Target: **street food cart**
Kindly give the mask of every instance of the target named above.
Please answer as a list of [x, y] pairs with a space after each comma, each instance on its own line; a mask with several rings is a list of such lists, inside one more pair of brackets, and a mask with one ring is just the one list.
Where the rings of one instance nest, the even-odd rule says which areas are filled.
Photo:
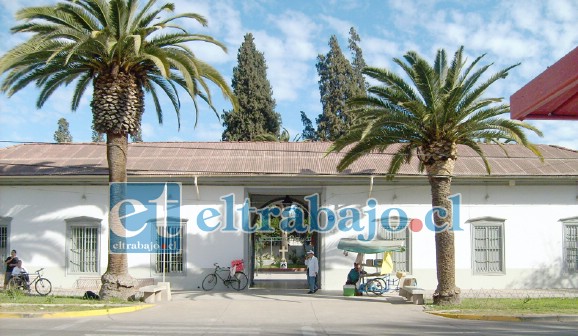
[[[393, 261], [391, 255], [394, 252], [401, 252], [405, 251], [404, 241], [390, 240], [377, 240], [365, 241], [354, 238], [341, 238], [337, 247], [341, 250], [357, 253], [356, 262], [364, 266], [375, 267], [376, 272], [363, 274], [362, 273], [359, 288], [360, 291], [380, 295], [392, 289], [399, 280], [400, 274], [395, 278], [391, 278], [390, 274], [393, 270]], [[374, 263], [372, 258], [371, 264], [364, 262], [365, 254], [377, 254], [384, 253], [382, 261], [378, 263]]]

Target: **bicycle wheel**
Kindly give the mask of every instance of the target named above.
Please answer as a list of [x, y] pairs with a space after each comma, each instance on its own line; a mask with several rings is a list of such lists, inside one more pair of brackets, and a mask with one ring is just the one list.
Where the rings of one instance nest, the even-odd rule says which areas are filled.
[[25, 281], [19, 277], [11, 277], [8, 284], [8, 290], [15, 291], [24, 291], [26, 287]]
[[371, 279], [367, 284], [367, 288], [368, 292], [371, 292], [376, 295], [382, 295], [384, 292], [384, 288], [382, 284], [382, 282], [377, 279]]
[[52, 287], [51, 283], [48, 279], [44, 278], [40, 278], [36, 281], [35, 285], [35, 289], [38, 294], [42, 296], [45, 296], [51, 293]]
[[382, 290], [383, 292], [387, 292], [389, 288], [389, 280], [385, 278], [377, 278], [374, 280], [378, 280], [382, 285]]
[[202, 283], [202, 286], [203, 290], [207, 291], [211, 290], [216, 286], [217, 282], [217, 276], [214, 274], [208, 274], [205, 278]]
[[231, 277], [230, 281], [232, 288], [238, 291], [245, 289], [248, 283], [248, 278], [245, 273], [241, 272], [236, 272], [233, 277]]

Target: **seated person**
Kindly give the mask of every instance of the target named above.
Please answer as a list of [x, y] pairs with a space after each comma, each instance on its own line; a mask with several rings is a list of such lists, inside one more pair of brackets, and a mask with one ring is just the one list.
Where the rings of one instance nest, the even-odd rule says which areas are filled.
[[354, 268], [351, 269], [347, 276], [346, 286], [347, 285], [357, 285], [358, 282], [362, 274], [366, 274], [366, 272], [361, 269], [361, 265], [357, 263], [354, 263]]
[[12, 277], [19, 276], [25, 279], [27, 283], [28, 281], [29, 283], [29, 276], [27, 271], [26, 270], [22, 265], [23, 263], [21, 259], [19, 260], [18, 261], [17, 266], [14, 267], [12, 271]]

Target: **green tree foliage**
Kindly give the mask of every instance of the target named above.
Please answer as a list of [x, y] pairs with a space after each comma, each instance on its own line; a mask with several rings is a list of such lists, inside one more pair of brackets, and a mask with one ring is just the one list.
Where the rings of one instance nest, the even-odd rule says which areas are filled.
[[317, 141], [318, 139], [317, 133], [314, 127], [313, 126], [312, 122], [305, 113], [306, 112], [300, 111], [301, 119], [302, 123], [304, 127], [303, 131], [301, 135], [301, 139], [304, 141]]
[[335, 36], [331, 36], [329, 43], [330, 51], [325, 55], [319, 55], [316, 67], [320, 78], [319, 83], [320, 94], [323, 111], [316, 120], [317, 126], [317, 139], [324, 141], [333, 141], [343, 135], [354, 122], [355, 117], [345, 108], [347, 100], [353, 97], [361, 96], [365, 94], [365, 83], [360, 70], [365, 66], [361, 50], [356, 43], [361, 40], [353, 28], [350, 31], [351, 36], [349, 42], [350, 47], [354, 55], [354, 65], [352, 65], [344, 55]]
[[[291, 136], [289, 132], [286, 128], [283, 128], [283, 131], [277, 136], [270, 134], [262, 134], [256, 135], [253, 141], [275, 142], [288, 142], [291, 140]], [[296, 138], [292, 141], [297, 141], [298, 136], [296, 136]]]
[[353, 57], [352, 66], [354, 75], [353, 80], [354, 84], [353, 84], [355, 92], [351, 95], [354, 97], [358, 97], [366, 95], [366, 90], [368, 86], [364, 78], [363, 74], [363, 70], [366, 66], [366, 63], [364, 59], [362, 50], [358, 44], [361, 40], [355, 29], [352, 26], [349, 33], [350, 35], [348, 42], [349, 42], [349, 48], [352, 53]]
[[104, 134], [96, 131], [94, 128], [94, 124], [91, 125], [92, 135], [92, 142], [97, 143], [103, 142], [105, 141], [104, 136]]
[[56, 132], [55, 130], [54, 136], [54, 140], [58, 143], [69, 143], [73, 141], [72, 135], [71, 134], [69, 130], [69, 125], [68, 121], [64, 118], [60, 118], [58, 121], [58, 128]]
[[143, 142], [142, 135], [142, 129], [139, 128], [135, 134], [131, 134], [130, 137], [132, 142]]
[[434, 63], [430, 65], [427, 61], [415, 52], [407, 52], [402, 60], [395, 58], [394, 62], [402, 68], [409, 81], [386, 69], [369, 67], [364, 70], [365, 74], [377, 81], [379, 85], [369, 87], [368, 95], [353, 99], [347, 104], [357, 116], [357, 123], [331, 146], [329, 151], [338, 152], [351, 145], [337, 167], [340, 172], [365, 155], [375, 151], [383, 152], [392, 146], [394, 153], [390, 162], [388, 174], [392, 179], [403, 164], [411, 162], [413, 156], [418, 158], [421, 170], [425, 169], [431, 189], [432, 207], [446, 209], [446, 217], [434, 216], [434, 222], [439, 227], [445, 227], [445, 223], [450, 223], [450, 228], [435, 233], [437, 273], [438, 284], [434, 296], [434, 304], [456, 303], [460, 302], [460, 290], [455, 283], [455, 264], [454, 233], [451, 229], [452, 218], [451, 185], [455, 163], [458, 158], [457, 145], [464, 145], [470, 148], [482, 158], [489, 174], [490, 167], [477, 139], [486, 139], [498, 143], [509, 141], [522, 144], [541, 157], [536, 147], [528, 141], [524, 131], [529, 130], [541, 135], [540, 131], [528, 124], [499, 116], [509, 113], [509, 105], [502, 103], [500, 98], [484, 98], [483, 95], [487, 88], [499, 79], [505, 78], [514, 66], [507, 67], [479, 82], [491, 64], [476, 68], [483, 56], [478, 57], [470, 65], [463, 59], [463, 47], [455, 51], [454, 58], [449, 63], [444, 50], [438, 50]]
[[225, 111], [222, 116], [224, 129], [221, 140], [230, 141], [250, 141], [255, 140], [257, 136], [266, 139], [265, 135], [271, 135], [273, 139], [278, 139], [280, 130], [280, 115], [275, 111], [276, 103], [272, 96], [272, 90], [266, 72], [267, 68], [264, 55], [255, 48], [253, 34], [246, 34], [238, 52], [238, 65], [233, 69], [232, 87], [239, 103], [239, 110]]
[[[182, 89], [192, 100], [198, 118], [198, 97], [206, 102], [218, 116], [213, 104], [208, 82], [215, 84], [236, 107], [234, 96], [218, 71], [205, 62], [197, 58], [191, 47], [191, 42], [201, 42], [213, 44], [226, 51], [225, 47], [210, 36], [192, 33], [176, 24], [175, 20], [188, 25], [188, 19], [206, 27], [206, 18], [194, 13], [173, 14], [175, 6], [169, 2], [155, 8], [156, 0], [149, 0], [142, 3], [136, 0], [68, 0], [49, 6], [25, 8], [17, 12], [16, 19], [24, 22], [12, 28], [12, 33], [24, 33], [27, 40], [10, 50], [0, 58], [0, 75], [7, 73], [1, 85], [0, 90], [10, 96], [32, 83], [42, 89], [36, 104], [40, 108], [57, 88], [76, 82], [72, 98], [72, 111], [76, 110], [83, 94], [92, 82], [94, 89], [91, 102], [94, 130], [107, 136], [106, 148], [110, 182], [127, 182], [127, 169], [128, 135], [137, 133], [140, 128], [142, 114], [144, 110], [144, 93], [149, 93], [155, 106], [159, 122], [162, 122], [162, 110], [158, 94], [165, 93], [176, 112], [180, 124], [180, 99], [177, 89]], [[102, 276], [101, 298], [106, 299], [112, 297], [128, 298], [136, 292], [137, 281], [128, 274], [127, 254], [109, 254], [107, 270]], [[109, 215], [109, 225], [121, 225], [111, 211]], [[123, 196], [112, 193], [114, 197]]]

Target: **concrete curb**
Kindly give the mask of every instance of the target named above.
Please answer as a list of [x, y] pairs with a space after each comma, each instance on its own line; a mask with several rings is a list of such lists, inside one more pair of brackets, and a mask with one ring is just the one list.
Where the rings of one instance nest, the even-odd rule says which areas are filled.
[[155, 306], [151, 304], [145, 304], [147, 305], [130, 306], [110, 308], [102, 309], [79, 311], [62, 312], [40, 313], [28, 313], [24, 312], [20, 313], [14, 312], [0, 312], [0, 318], [66, 318], [83, 317], [98, 316], [116, 314], [132, 312], [148, 308]]
[[427, 312], [427, 313], [438, 316], [449, 318], [458, 319], [479, 320], [492, 321], [515, 322], [578, 322], [578, 315], [516, 315], [512, 316], [500, 315], [487, 315], [469, 314], [465, 314], [446, 312]]

